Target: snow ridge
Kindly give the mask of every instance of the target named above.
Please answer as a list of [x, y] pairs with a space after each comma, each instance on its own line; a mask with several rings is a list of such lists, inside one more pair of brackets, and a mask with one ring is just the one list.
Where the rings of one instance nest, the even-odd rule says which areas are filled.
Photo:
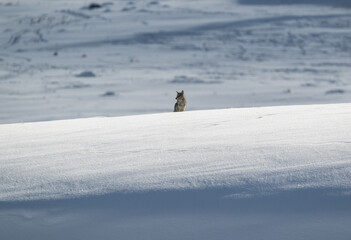
[[271, 193], [282, 190], [308, 188], [327, 188], [344, 189], [349, 192], [351, 184], [351, 104], [333, 104], [327, 105], [292, 106], [196, 111], [107, 118], [94, 118], [18, 124], [0, 124], [0, 201], [76, 198], [82, 196], [121, 192], [180, 189], [197, 189], [230, 187], [242, 190], [232, 196], [247, 196]]

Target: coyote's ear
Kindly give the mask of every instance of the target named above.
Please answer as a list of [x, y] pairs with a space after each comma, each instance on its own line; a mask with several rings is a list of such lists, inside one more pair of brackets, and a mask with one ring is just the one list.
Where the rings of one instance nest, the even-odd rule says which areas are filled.
[[181, 93], [184, 94], [184, 93], [183, 89]]
[[177, 94], [180, 94], [178, 93], [180, 92], [176, 91]]

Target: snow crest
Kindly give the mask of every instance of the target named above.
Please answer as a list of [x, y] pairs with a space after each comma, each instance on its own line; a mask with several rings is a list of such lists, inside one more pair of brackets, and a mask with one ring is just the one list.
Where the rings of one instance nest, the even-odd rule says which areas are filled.
[[0, 201], [74, 198], [82, 196], [121, 192], [180, 189], [200, 189], [218, 187], [233, 187], [244, 190], [234, 195], [249, 196], [253, 194], [265, 194], [284, 189], [319, 188], [338, 188], [350, 192], [351, 178], [351, 104], [322, 105], [272, 107], [198, 111], [106, 118], [95, 118], [29, 123], [0, 125]]

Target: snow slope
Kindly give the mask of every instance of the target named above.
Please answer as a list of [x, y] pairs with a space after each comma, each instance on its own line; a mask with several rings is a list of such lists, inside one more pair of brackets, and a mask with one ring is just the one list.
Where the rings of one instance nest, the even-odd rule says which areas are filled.
[[[350, 69], [351, 65], [351, 8], [342, 8], [344, 0], [307, 1], [315, 5], [295, 5], [290, 3], [302, 3], [298, 0], [288, 1], [261, 0], [257, 6], [254, 1], [243, 0], [238, 3], [234, 0], [192, 0], [166, 0], [160, 1], [148, 0], [108, 1], [101, 9], [88, 10], [90, 1], [72, 0], [25, 0], [10, 4], [0, 3], [0, 122], [5, 123], [66, 119], [96, 116], [115, 116], [167, 112], [172, 111], [176, 90], [186, 90], [190, 110], [301, 104], [339, 103], [351, 101]], [[80, 77], [84, 71], [91, 71], [96, 77]]]
[[351, 104], [332, 104], [328, 105], [314, 105], [196, 111], [107, 118], [93, 118], [44, 122], [0, 125], [0, 224], [0, 239], [20, 239], [23, 235], [30, 239], [95, 239], [100, 237], [104, 239], [226, 239], [236, 237], [243, 239], [349, 239], [351, 235], [351, 146]]
[[351, 103], [338, 105], [324, 105], [217, 110], [133, 116], [114, 118], [94, 118], [33, 123], [0, 125], [1, 137], [1, 178], [0, 199], [4, 201], [66, 198], [119, 191], [176, 189], [198, 189], [210, 187], [245, 187], [252, 185], [265, 193], [276, 190], [303, 188], [350, 188], [351, 140]]
[[[351, 104], [351, 10], [349, 0], [113, 0], [100, 3], [102, 8], [90, 10], [88, 0], [6, 0], [0, 2], [0, 239], [105, 239], [236, 239], [351, 240]], [[207, 110], [172, 113], [175, 91], [184, 89], [187, 96], [189, 110]], [[260, 107], [277, 105], [296, 105], [287, 107]], [[255, 107], [238, 109], [233, 107]]]

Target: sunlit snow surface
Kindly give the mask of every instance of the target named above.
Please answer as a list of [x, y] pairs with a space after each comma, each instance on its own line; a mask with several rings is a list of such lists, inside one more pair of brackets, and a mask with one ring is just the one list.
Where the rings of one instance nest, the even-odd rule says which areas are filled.
[[321, 105], [196, 111], [109, 118], [93, 118], [31, 123], [6, 124], [0, 125], [0, 151], [2, 155], [0, 162], [0, 193], [1, 235], [13, 239], [20, 238], [21, 233], [31, 234], [33, 239], [44, 238], [59, 239], [72, 237], [94, 239], [101, 235], [106, 239], [132, 239], [140, 237], [150, 239], [224, 239], [235, 236], [245, 239], [271, 239], [279, 236], [285, 239], [331, 239], [348, 239], [351, 235], [351, 126], [351, 104]]
[[211, 187], [243, 187], [243, 194], [269, 194], [277, 190], [308, 188], [344, 188], [350, 191], [351, 143], [351, 104], [339, 104], [337, 105], [323, 105], [196, 111], [181, 113], [171, 113], [109, 118], [94, 118], [33, 123], [0, 125], [1, 139], [0, 151], [2, 154], [0, 174], [0, 201], [72, 198], [87, 195], [93, 195], [119, 191], [183, 189], [199, 189]]
[[[37, 0], [0, 1], [0, 239], [163, 239], [236, 239], [351, 240], [351, 105], [346, 103], [351, 101], [351, 3], [347, 0], [238, 0], [239, 4], [234, 0], [139, 0], [97, 1], [103, 7], [89, 10], [90, 1], [70, 0], [41, 1]], [[186, 113], [171, 113], [175, 102], [175, 91], [184, 89], [188, 103]], [[296, 105], [288, 107], [259, 107], [275, 105]], [[292, 5], [296, 2], [310, 5]]]

